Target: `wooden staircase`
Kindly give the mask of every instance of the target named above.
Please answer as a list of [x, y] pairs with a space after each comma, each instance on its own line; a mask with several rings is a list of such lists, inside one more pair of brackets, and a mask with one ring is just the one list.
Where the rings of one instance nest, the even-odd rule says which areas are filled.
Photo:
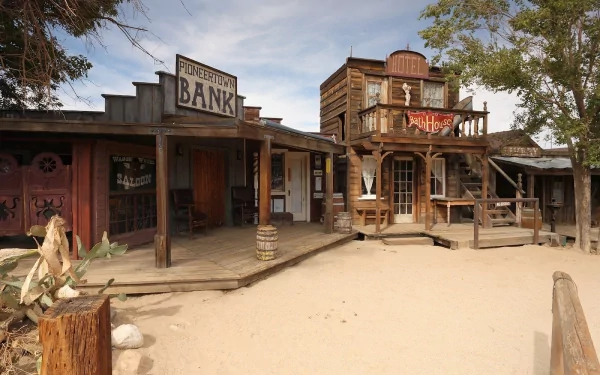
[[[462, 197], [466, 199], [482, 199], [482, 179], [480, 170], [473, 168], [464, 157], [461, 157], [459, 168], [459, 178], [461, 186]], [[486, 214], [488, 218], [488, 222], [492, 227], [513, 225], [517, 223], [517, 219], [514, 213], [510, 210], [509, 206], [497, 204], [489, 204]], [[479, 221], [483, 226], [483, 216], [481, 215], [482, 209], [481, 205], [477, 205], [474, 209], [479, 210]], [[486, 198], [499, 198], [495, 192], [488, 188], [488, 193]], [[473, 161], [474, 165], [477, 162]]]

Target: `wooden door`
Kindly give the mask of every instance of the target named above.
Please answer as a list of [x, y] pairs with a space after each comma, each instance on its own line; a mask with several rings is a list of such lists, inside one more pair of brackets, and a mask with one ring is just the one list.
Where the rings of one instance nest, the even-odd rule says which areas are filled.
[[304, 154], [300, 154], [288, 153], [286, 162], [287, 164], [287, 175], [286, 184], [287, 196], [286, 211], [293, 213], [293, 221], [306, 221], [307, 214], [306, 203], [306, 158]]
[[394, 196], [393, 203], [394, 223], [413, 223], [413, 159], [409, 158], [395, 158], [393, 164], [393, 198]]
[[214, 226], [221, 225], [225, 223], [226, 184], [225, 179], [225, 160], [224, 153], [220, 151], [208, 150], [196, 150], [193, 154], [193, 181], [194, 199], [196, 203], [196, 209], [201, 211], [207, 214], [209, 219], [209, 225]]

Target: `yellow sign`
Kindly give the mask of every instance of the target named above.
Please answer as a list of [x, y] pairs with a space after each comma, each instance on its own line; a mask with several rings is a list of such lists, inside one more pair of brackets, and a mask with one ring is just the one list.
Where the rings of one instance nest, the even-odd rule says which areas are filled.
[[326, 172], [327, 174], [331, 173], [331, 158], [326, 158]]

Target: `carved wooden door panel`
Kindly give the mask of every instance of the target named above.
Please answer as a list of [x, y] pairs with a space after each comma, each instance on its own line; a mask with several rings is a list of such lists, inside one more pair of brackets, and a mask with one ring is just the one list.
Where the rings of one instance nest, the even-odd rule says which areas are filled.
[[25, 229], [23, 191], [23, 169], [12, 155], [0, 153], [0, 236], [16, 235], [26, 233]]
[[52, 153], [40, 153], [32, 160], [28, 175], [27, 192], [27, 198], [29, 202], [29, 223], [27, 228], [32, 225], [40, 225], [45, 226], [50, 218], [56, 214], [64, 218], [67, 223], [65, 227], [67, 231], [72, 229], [71, 188], [71, 172], [70, 167], [63, 164], [60, 157], [56, 154]]

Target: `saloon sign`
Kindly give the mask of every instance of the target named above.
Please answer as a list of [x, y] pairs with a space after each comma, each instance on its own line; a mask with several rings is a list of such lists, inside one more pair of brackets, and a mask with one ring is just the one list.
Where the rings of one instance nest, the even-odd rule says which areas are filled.
[[176, 103], [178, 107], [201, 111], [228, 117], [236, 117], [237, 113], [237, 78], [231, 75], [197, 62], [181, 55], [176, 55], [176, 74], [177, 96]]
[[421, 112], [408, 112], [408, 127], [416, 127], [420, 130], [429, 133], [436, 133], [447, 127], [452, 129], [454, 116], [455, 115], [447, 113]]
[[110, 189], [112, 192], [121, 191], [126, 191], [142, 189], [155, 189], [156, 185], [156, 172], [155, 159], [151, 158], [146, 158], [126, 156], [111, 155], [110, 160]]

